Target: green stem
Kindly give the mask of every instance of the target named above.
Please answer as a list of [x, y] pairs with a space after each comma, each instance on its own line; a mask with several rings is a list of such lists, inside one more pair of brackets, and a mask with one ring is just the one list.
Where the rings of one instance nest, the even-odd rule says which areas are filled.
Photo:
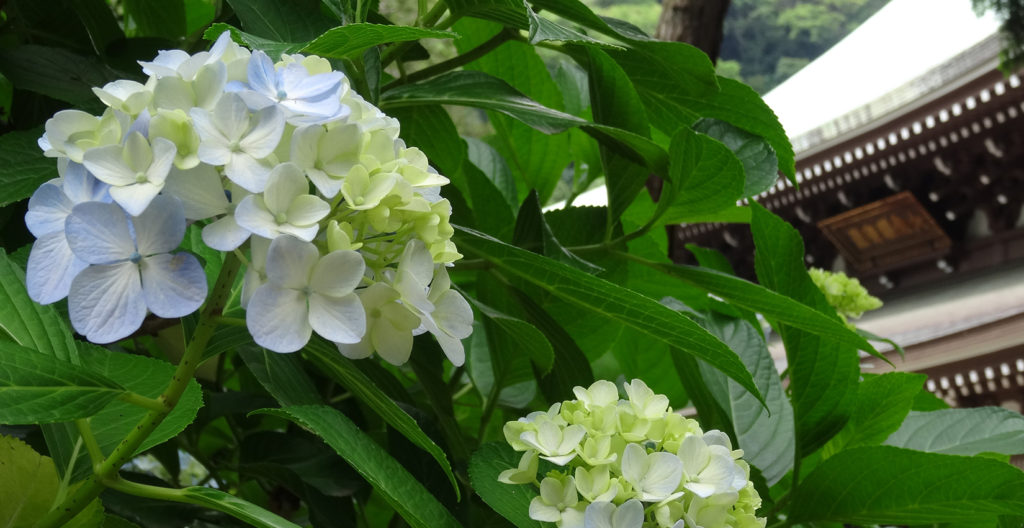
[[499, 32], [493, 37], [474, 48], [452, 58], [414, 72], [403, 78], [395, 80], [385, 85], [384, 90], [400, 85], [417, 82], [463, 66], [485, 55], [499, 46], [513, 38], [514, 32], [506, 28]]
[[[402, 55], [414, 46], [416, 41], [410, 41], [393, 45], [385, 50], [382, 54], [381, 59], [381, 67], [385, 67]], [[439, 0], [434, 6], [422, 19], [422, 27], [432, 27], [443, 15], [447, 10], [447, 5], [445, 1]]]
[[94, 474], [84, 480], [71, 496], [37, 523], [36, 528], [55, 528], [64, 525], [97, 497], [110, 482], [118, 480], [117, 470], [129, 461], [146, 438], [157, 428], [176, 405], [202, 359], [207, 344], [216, 326], [215, 320], [220, 314], [230, 294], [239, 266], [239, 260], [229, 253], [226, 258], [209, 299], [200, 316], [200, 320], [168, 386], [157, 399], [164, 407], [159, 410], [150, 410], [113, 452], [94, 469]]
[[194, 503], [186, 497], [183, 489], [179, 488], [170, 488], [147, 485], [133, 482], [119, 478], [109, 480], [106, 484], [110, 488], [123, 493], [139, 497], [173, 502], [188, 503]]
[[120, 400], [152, 411], [162, 411], [166, 410], [164, 403], [156, 399], [146, 397], [133, 392], [127, 392], [118, 397]]
[[94, 470], [100, 466], [104, 459], [102, 452], [92, 432], [88, 419], [79, 419], [74, 421], [89, 455]]

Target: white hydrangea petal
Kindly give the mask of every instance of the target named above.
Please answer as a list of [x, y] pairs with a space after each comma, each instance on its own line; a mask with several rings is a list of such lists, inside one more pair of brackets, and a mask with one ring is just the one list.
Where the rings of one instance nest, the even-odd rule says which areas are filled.
[[300, 227], [289, 224], [281, 224], [277, 229], [280, 234], [287, 234], [308, 242], [312, 241], [315, 237], [319, 229], [317, 225], [313, 225], [306, 227]]
[[315, 245], [290, 236], [281, 236], [273, 239], [267, 253], [265, 270], [269, 281], [282, 287], [296, 289], [305, 289], [309, 284], [313, 270], [319, 259], [320, 255]]
[[279, 233], [278, 225], [273, 214], [268, 211], [263, 204], [263, 197], [256, 195], [251, 195], [244, 198], [235, 210], [234, 217], [238, 225], [253, 233], [261, 236], [265, 238], [275, 238]]
[[128, 258], [136, 251], [134, 246], [125, 212], [117, 205], [98, 202], [87, 202], [75, 206], [67, 219], [65, 230], [69, 247], [79, 259], [91, 264], [105, 264]]
[[204, 65], [197, 73], [192, 88], [195, 94], [195, 106], [205, 108], [209, 108], [215, 105], [223, 93], [227, 80], [227, 66], [220, 62], [215, 62]]
[[29, 297], [41, 304], [49, 304], [60, 300], [68, 295], [72, 279], [88, 264], [75, 257], [68, 245], [63, 231], [57, 231], [43, 236], [36, 240], [31, 249], [27, 265], [26, 276], [26, 285]]
[[110, 194], [114, 201], [118, 203], [126, 212], [134, 216], [142, 214], [150, 205], [152, 201], [162, 190], [162, 186], [147, 182], [143, 182], [122, 186], [115, 186], [110, 188]]
[[249, 130], [251, 122], [251, 116], [249, 108], [238, 94], [226, 93], [214, 107], [212, 113], [212, 125], [217, 130], [217, 134], [224, 138], [228, 144], [242, 141], [243, 137]]
[[163, 189], [165, 193], [177, 197], [183, 205], [185, 217], [194, 220], [205, 219], [228, 212], [230, 206], [219, 174], [213, 166], [201, 164], [188, 170], [173, 169], [166, 181]]
[[330, 253], [321, 258], [313, 268], [309, 283], [312, 291], [326, 295], [337, 297], [348, 295], [358, 286], [363, 276], [365, 268], [365, 262], [359, 253], [349, 250], [338, 250]]
[[584, 528], [616, 528], [612, 523], [612, 517], [616, 510], [615, 505], [610, 502], [593, 502], [587, 506], [584, 515]]
[[182, 317], [195, 311], [202, 305], [207, 293], [207, 283], [204, 271], [196, 257], [188, 253], [181, 252], [172, 255], [165, 253], [145, 258], [140, 262], [144, 299], [149, 310], [159, 317], [172, 318]]
[[331, 341], [338, 343], [356, 343], [360, 341], [366, 332], [366, 314], [357, 296], [353, 293], [340, 297], [331, 297], [314, 292], [309, 297], [309, 323], [318, 334]]
[[202, 231], [202, 238], [205, 244], [214, 249], [222, 251], [231, 251], [242, 245], [251, 235], [250, 231], [238, 225], [235, 219], [234, 215], [227, 215], [204, 227]]
[[534, 497], [529, 506], [529, 517], [532, 519], [544, 522], [558, 522], [561, 518], [561, 511], [556, 507], [546, 504], [540, 496]]
[[231, 156], [230, 161], [226, 163], [224, 170], [227, 177], [250, 193], [262, 193], [266, 187], [272, 167], [267, 163], [242, 152], [237, 152]]
[[57, 184], [60, 180], [55, 180], [43, 184], [35, 191], [29, 200], [25, 220], [26, 226], [33, 235], [38, 238], [54, 232], [63, 232], [66, 218], [74, 205], [65, 194], [61, 186]]
[[675, 454], [664, 452], [656, 452], [648, 455], [648, 461], [649, 469], [644, 478], [644, 496], [657, 500], [661, 500], [675, 492], [681, 480], [683, 468], [682, 463]]
[[413, 343], [413, 334], [407, 329], [397, 328], [390, 319], [380, 318], [369, 331], [372, 347], [380, 356], [393, 365], [401, 365], [407, 362], [411, 354]]
[[162, 184], [166, 179], [170, 171], [177, 153], [177, 148], [174, 142], [162, 137], [158, 137], [152, 139], [152, 160], [146, 172], [147, 180], [155, 184]]
[[635, 499], [630, 499], [616, 509], [612, 517], [612, 526], [615, 528], [641, 528], [644, 520], [644, 509], [640, 501]]
[[119, 186], [131, 184], [136, 182], [136, 173], [126, 165], [122, 156], [123, 148], [117, 144], [89, 149], [83, 156], [83, 163], [87, 170], [100, 180], [111, 185]]
[[290, 161], [302, 168], [307, 170], [316, 164], [319, 152], [319, 146], [320, 140], [326, 132], [322, 125], [310, 125], [297, 128], [292, 134], [290, 146]]
[[184, 237], [186, 226], [184, 211], [180, 201], [171, 196], [157, 196], [143, 213], [133, 219], [137, 247], [140, 254], [144, 256], [170, 252], [180, 244]]
[[364, 338], [357, 343], [335, 343], [340, 353], [345, 357], [351, 359], [364, 359], [369, 357], [373, 354], [374, 348], [371, 344], [368, 336], [364, 336]]
[[431, 315], [438, 327], [454, 338], [463, 339], [468, 337], [472, 332], [473, 315], [471, 307], [465, 299], [455, 290], [447, 290], [435, 302], [435, 310]]
[[256, 112], [253, 116], [254, 121], [252, 127], [240, 142], [241, 149], [255, 158], [263, 158], [271, 154], [280, 142], [285, 126], [285, 116], [277, 106], [269, 106]]
[[693, 479], [706, 467], [710, 459], [710, 451], [701, 436], [690, 434], [683, 438], [677, 453], [680, 460], [682, 461], [684, 470], [689, 479]]
[[292, 163], [286, 163], [276, 166], [270, 173], [263, 197], [266, 209], [273, 214], [286, 213], [294, 198], [308, 193], [308, 183], [304, 174], [298, 166]]
[[460, 339], [448, 335], [443, 333], [433, 333], [434, 336], [445, 355], [453, 365], [460, 366], [464, 364], [465, 360], [465, 353], [464, 346]]
[[141, 284], [138, 267], [129, 261], [111, 265], [90, 266], [81, 271], [72, 281], [68, 301], [69, 315], [74, 329], [92, 342], [104, 344], [122, 339], [130, 335], [140, 327], [147, 312], [141, 289]]
[[280, 287], [272, 283], [267, 283], [257, 289], [248, 301], [246, 316], [247, 327], [255, 342], [264, 348], [281, 353], [294, 352], [302, 348], [310, 339], [313, 330], [309, 322], [306, 294], [299, 291]]
[[647, 454], [645, 449], [639, 445], [634, 443], [626, 444], [623, 454], [621, 464], [621, 471], [624, 478], [635, 486], [643, 482], [644, 477], [648, 470]]
[[330, 213], [330, 205], [326, 202], [318, 197], [306, 194], [294, 198], [286, 211], [286, 216], [288, 223], [298, 226], [305, 226], [314, 225]]

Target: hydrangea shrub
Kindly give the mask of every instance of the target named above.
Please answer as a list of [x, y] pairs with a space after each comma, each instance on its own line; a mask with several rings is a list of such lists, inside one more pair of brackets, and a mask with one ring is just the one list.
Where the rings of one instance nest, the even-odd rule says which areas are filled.
[[[0, 427], [0, 526], [51, 528], [202, 526], [467, 528], [477, 526], [617, 528], [687, 528], [912, 525], [1019, 526], [1024, 516], [1024, 474], [1004, 459], [1024, 451], [1024, 417], [1002, 408], [952, 409], [923, 390], [924, 376], [903, 372], [861, 377], [861, 353], [880, 355], [868, 340], [880, 339], [847, 321], [878, 304], [850, 277], [807, 269], [798, 232], [757, 200], [783, 177], [795, 181], [795, 154], [777, 117], [752, 89], [717, 74], [705, 54], [683, 43], [656, 41], [625, 22], [597, 16], [579, 0], [422, 0], [418, 2], [315, 0], [8, 1], [0, 5]], [[671, 262], [665, 225], [724, 221], [748, 224], [756, 250], [756, 282], [738, 278], [712, 250], [692, 248], [712, 269]], [[578, 197], [603, 183], [608, 206], [579, 206]], [[785, 350], [786, 368], [767, 346], [777, 335]]]

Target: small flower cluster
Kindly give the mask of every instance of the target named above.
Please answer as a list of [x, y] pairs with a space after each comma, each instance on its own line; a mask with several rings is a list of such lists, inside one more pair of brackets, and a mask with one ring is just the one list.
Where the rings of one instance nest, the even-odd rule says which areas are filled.
[[824, 294], [828, 303], [835, 308], [844, 321], [850, 318], [857, 319], [861, 317], [864, 312], [879, 309], [882, 305], [882, 301], [871, 295], [860, 283], [858, 279], [849, 277], [844, 272], [831, 272], [816, 268], [810, 268], [808, 272], [814, 283]]
[[448, 180], [430, 167], [424, 153], [399, 139], [399, 124], [350, 89], [347, 78], [317, 56], [285, 55], [276, 64], [266, 53], [241, 48], [225, 32], [209, 50], [192, 55], [178, 50], [160, 52], [153, 61], [141, 63], [147, 83], [119, 79], [93, 91], [108, 107], [100, 117], [76, 110], [60, 111], [48, 121], [39, 144], [46, 156], [57, 158], [60, 177], [41, 186], [30, 199], [26, 223], [37, 239], [30, 254], [26, 281], [31, 297], [44, 305], [67, 297], [73, 328], [95, 343], [113, 342], [136, 332], [149, 312], [161, 317], [180, 317], [196, 311], [206, 299], [208, 282], [196, 256], [178, 250], [190, 222], [200, 226], [203, 243], [217, 251], [234, 252], [248, 264], [241, 299], [250, 333], [259, 345], [278, 352], [299, 351], [316, 331], [353, 359], [377, 354], [397, 365], [408, 360], [414, 334], [432, 332], [454, 364], [465, 360], [461, 340], [470, 334], [473, 314], [467, 302], [451, 288], [445, 267], [461, 257], [451, 240], [450, 205], [439, 193]]
[[[741, 459], [742, 450], [733, 450], [728, 436], [718, 430], [703, 432], [696, 421], [672, 412], [667, 396], [656, 394], [639, 379], [623, 386], [629, 399], [621, 400], [615, 384], [601, 380], [586, 388], [574, 387], [578, 399], [554, 404], [547, 412], [535, 412], [503, 426], [506, 440], [515, 450], [524, 452], [518, 467], [501, 472], [499, 481], [511, 484], [537, 484], [541, 493], [530, 502], [530, 518], [553, 523], [562, 528], [763, 528], [767, 520], [754, 515], [762, 501], [749, 479], [749, 465]], [[538, 482], [539, 457], [562, 468], [550, 471]]]

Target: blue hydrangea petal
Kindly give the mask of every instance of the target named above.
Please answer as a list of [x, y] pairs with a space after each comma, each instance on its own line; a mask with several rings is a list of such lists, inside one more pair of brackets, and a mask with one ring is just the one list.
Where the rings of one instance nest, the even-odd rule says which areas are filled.
[[49, 304], [65, 298], [68, 294], [72, 280], [87, 264], [74, 256], [67, 242], [63, 231], [58, 231], [40, 237], [33, 245], [29, 257], [26, 274], [26, 284], [29, 297], [41, 304]]
[[61, 187], [60, 180], [53, 180], [42, 185], [34, 192], [29, 201], [25, 221], [27, 227], [32, 234], [38, 238], [51, 233], [63, 231], [65, 220], [75, 203], [68, 199]]
[[143, 256], [169, 252], [175, 249], [181, 242], [184, 236], [186, 225], [183, 206], [177, 198], [170, 196], [162, 195], [155, 197], [146, 210], [133, 219], [138, 251]]
[[64, 193], [71, 202], [75, 204], [91, 201], [110, 202], [109, 185], [97, 179], [87, 171], [83, 164], [69, 162], [63, 172], [64, 182], [62, 186]]
[[130, 258], [135, 251], [135, 246], [130, 232], [126, 212], [114, 203], [86, 202], [75, 206], [66, 221], [65, 230], [69, 247], [78, 258], [90, 264], [106, 264]]
[[207, 295], [207, 283], [204, 271], [196, 257], [188, 253], [181, 252], [174, 254], [162, 254], [144, 258], [140, 263], [143, 293], [146, 305], [151, 312], [160, 317], [167, 318], [183, 317], [195, 311], [201, 306]]
[[69, 316], [75, 330], [94, 343], [109, 343], [128, 337], [140, 327], [147, 313], [145, 302], [143, 298], [138, 266], [130, 262], [124, 262], [111, 265], [90, 266], [83, 270], [72, 280], [68, 300]]

